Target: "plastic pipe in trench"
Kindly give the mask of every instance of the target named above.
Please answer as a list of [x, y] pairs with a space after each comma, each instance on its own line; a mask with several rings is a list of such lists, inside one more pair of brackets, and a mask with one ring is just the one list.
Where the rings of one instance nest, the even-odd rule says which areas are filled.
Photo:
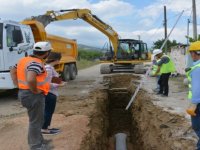
[[116, 150], [127, 150], [126, 141], [126, 137], [128, 136], [124, 133], [117, 133], [116, 135], [115, 133], [115, 137], [116, 145], [115, 143]]

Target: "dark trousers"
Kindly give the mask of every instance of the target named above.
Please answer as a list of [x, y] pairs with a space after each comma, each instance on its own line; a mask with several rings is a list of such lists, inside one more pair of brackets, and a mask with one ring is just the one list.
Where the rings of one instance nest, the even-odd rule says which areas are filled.
[[197, 150], [200, 150], [200, 104], [198, 104], [195, 112], [196, 114], [196, 116], [193, 116], [191, 117], [192, 127], [198, 137], [197, 148]]
[[48, 93], [48, 94], [45, 99], [45, 104], [44, 119], [44, 123], [42, 127], [42, 129], [47, 129], [48, 127], [49, 126], [50, 126], [53, 114], [56, 106], [56, 102], [57, 96], [51, 93]]
[[169, 88], [168, 81], [171, 74], [172, 73], [164, 73], [163, 75], [162, 73], [158, 82], [159, 86], [160, 84], [160, 89], [159, 93], [163, 94], [164, 95], [168, 96]]

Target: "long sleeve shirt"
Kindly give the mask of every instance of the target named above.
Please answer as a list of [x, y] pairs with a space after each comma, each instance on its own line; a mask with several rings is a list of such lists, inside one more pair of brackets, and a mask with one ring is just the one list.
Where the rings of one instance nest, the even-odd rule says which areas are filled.
[[58, 86], [59, 84], [54, 83], [50, 82], [52, 81], [52, 77], [59, 77], [59, 74], [55, 71], [54, 67], [48, 64], [44, 66], [46, 67], [45, 68], [48, 74], [48, 80], [50, 83], [50, 88], [49, 92], [57, 96], [58, 96]]
[[[192, 100], [191, 98], [192, 103], [196, 104], [200, 103], [200, 68], [199, 67], [195, 68], [191, 73], [192, 82], [191, 80], [192, 89]], [[200, 63], [200, 60], [199, 60], [195, 62], [194, 61], [193, 65], [196, 65]]]

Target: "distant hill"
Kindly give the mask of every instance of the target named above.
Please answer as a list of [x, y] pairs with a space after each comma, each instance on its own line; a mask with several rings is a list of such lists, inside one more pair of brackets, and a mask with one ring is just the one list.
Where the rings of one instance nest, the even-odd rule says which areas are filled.
[[100, 48], [95, 47], [82, 44], [78, 44], [78, 49], [89, 50], [98, 51], [102, 51], [102, 49]]

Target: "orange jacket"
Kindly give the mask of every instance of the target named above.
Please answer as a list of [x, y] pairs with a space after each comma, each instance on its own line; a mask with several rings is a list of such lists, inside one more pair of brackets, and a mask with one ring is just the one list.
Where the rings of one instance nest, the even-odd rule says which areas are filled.
[[[34, 57], [27, 56], [29, 57], [25, 57], [20, 60], [19, 61], [17, 65], [17, 71], [18, 85], [19, 89], [30, 89], [26, 80], [27, 68], [27, 66], [32, 62], [36, 62], [41, 63], [43, 62], [39, 59]], [[42, 65], [44, 69], [45, 72], [37, 76], [36, 75], [37, 84], [37, 88], [43, 91], [46, 96], [48, 92], [50, 87], [50, 83], [48, 81], [47, 77], [47, 73], [44, 67], [44, 65]]]

